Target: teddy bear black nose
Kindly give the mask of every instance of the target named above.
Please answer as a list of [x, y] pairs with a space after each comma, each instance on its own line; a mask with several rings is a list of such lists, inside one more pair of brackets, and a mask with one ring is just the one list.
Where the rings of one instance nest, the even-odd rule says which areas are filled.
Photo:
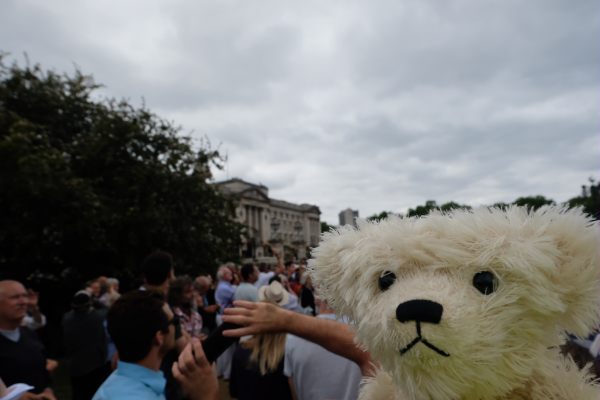
[[396, 312], [396, 318], [401, 322], [417, 321], [422, 322], [427, 322], [437, 324], [440, 322], [443, 312], [443, 306], [439, 303], [428, 300], [411, 300], [398, 305]]

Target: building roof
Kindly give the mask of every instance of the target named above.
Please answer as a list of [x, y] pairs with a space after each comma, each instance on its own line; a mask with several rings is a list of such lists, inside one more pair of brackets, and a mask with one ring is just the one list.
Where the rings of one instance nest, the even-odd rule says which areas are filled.
[[232, 183], [240, 183], [251, 186], [256, 187], [258, 187], [269, 190], [268, 189], [265, 185], [251, 183], [236, 177], [223, 181], [213, 183], [218, 186], [224, 185], [228, 185]]
[[233, 178], [228, 180], [214, 183], [225, 196], [242, 196], [248, 192], [257, 191], [262, 194], [266, 202], [270, 203], [273, 207], [285, 208], [296, 211], [305, 212], [314, 212], [320, 215], [321, 213], [319, 207], [315, 205], [305, 204], [307, 203], [299, 204], [291, 203], [283, 200], [279, 200], [268, 197], [268, 188], [261, 184], [256, 184], [245, 181], [239, 178]]
[[271, 205], [277, 207], [283, 208], [287, 208], [292, 210], [304, 212], [315, 212], [321, 214], [319, 207], [315, 205], [305, 204], [307, 203], [300, 204], [296, 204], [288, 202], [283, 200], [271, 199]]

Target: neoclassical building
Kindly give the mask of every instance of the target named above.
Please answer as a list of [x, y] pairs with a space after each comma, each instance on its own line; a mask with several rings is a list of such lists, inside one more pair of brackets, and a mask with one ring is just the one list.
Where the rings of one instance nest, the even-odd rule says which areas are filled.
[[215, 183], [216, 187], [227, 197], [233, 200], [236, 206], [236, 219], [246, 227], [246, 233], [241, 251], [243, 258], [251, 258], [259, 260], [271, 256], [271, 247], [282, 254], [288, 259], [293, 258], [302, 258], [306, 256], [308, 248], [316, 246], [319, 240], [320, 232], [320, 210], [316, 205], [302, 204], [296, 204], [281, 200], [273, 199], [268, 196], [268, 190], [267, 186], [250, 183], [238, 178]]

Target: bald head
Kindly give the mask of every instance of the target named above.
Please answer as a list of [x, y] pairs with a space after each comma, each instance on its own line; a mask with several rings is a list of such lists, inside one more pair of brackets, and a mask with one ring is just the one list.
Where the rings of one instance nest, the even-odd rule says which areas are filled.
[[28, 302], [28, 295], [26, 289], [20, 282], [11, 280], [2, 280], [0, 283], [0, 329], [12, 330], [17, 328], [26, 314]]
[[209, 288], [211, 283], [211, 279], [209, 277], [205, 276], [200, 276], [195, 279], [194, 286], [194, 288], [197, 290], [200, 295], [205, 295]]

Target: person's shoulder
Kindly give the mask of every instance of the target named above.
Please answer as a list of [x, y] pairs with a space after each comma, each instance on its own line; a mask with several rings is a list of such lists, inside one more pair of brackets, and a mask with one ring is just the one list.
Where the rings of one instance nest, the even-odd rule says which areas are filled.
[[92, 400], [107, 400], [118, 399], [147, 400], [155, 397], [150, 396], [149, 388], [141, 382], [137, 380], [117, 374], [113, 372], [98, 389]]
[[19, 327], [20, 335], [28, 339], [33, 339], [37, 342], [39, 342], [39, 338], [38, 336], [33, 330], [26, 326], [21, 326]]
[[62, 323], [66, 323], [64, 322], [69, 321], [73, 318], [73, 310], [68, 310], [62, 317]]
[[285, 345], [286, 351], [291, 350], [295, 348], [306, 344], [307, 343], [313, 343], [302, 338], [288, 333], [286, 336], [286, 340]]

